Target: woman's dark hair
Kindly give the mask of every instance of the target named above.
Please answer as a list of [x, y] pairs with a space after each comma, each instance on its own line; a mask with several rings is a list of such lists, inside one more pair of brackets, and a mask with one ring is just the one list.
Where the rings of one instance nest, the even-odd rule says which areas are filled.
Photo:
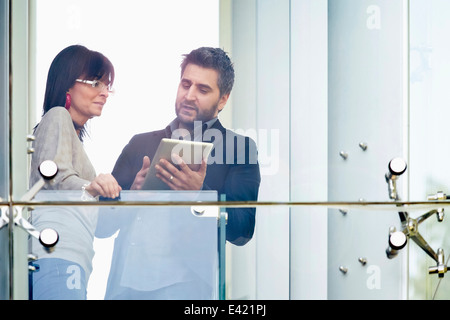
[[219, 48], [203, 47], [191, 51], [189, 54], [184, 55], [183, 61], [181, 65], [181, 75], [183, 75], [185, 69], [188, 64], [193, 64], [205, 68], [215, 69], [219, 74], [218, 81], [218, 87], [219, 87], [221, 96], [230, 93], [233, 87], [235, 74], [233, 65], [226, 52]]
[[[102, 54], [98, 52], [90, 50], [83, 46], [79, 45], [72, 45], [62, 50], [54, 59], [49, 69], [43, 107], [43, 115], [53, 107], [64, 107], [66, 99], [66, 93], [76, 84], [76, 79], [91, 80], [101, 80], [107, 84], [113, 84], [115, 75], [112, 63]], [[74, 123], [75, 128], [80, 130], [80, 141], [85, 134], [85, 126], [81, 127]]]

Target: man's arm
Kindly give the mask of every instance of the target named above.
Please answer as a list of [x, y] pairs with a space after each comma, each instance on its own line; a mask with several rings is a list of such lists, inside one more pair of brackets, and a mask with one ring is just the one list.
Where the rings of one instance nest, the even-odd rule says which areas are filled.
[[[226, 195], [226, 201], [257, 201], [258, 197], [259, 188], [261, 180], [256, 143], [250, 137], [236, 136], [232, 134], [227, 134], [225, 143], [226, 147], [224, 154], [228, 157], [234, 158], [234, 162], [227, 166], [228, 170], [225, 174], [224, 179], [224, 183], [218, 192]], [[226, 229], [227, 240], [236, 245], [245, 245], [253, 236], [255, 225], [256, 208], [227, 208], [228, 218]], [[233, 154], [230, 154], [229, 150], [234, 150]], [[245, 143], [241, 143], [244, 138]]]
[[[226, 196], [226, 201], [257, 201], [260, 182], [260, 175], [259, 164], [254, 165], [237, 165], [232, 167], [229, 172], [226, 179], [224, 189]], [[228, 218], [226, 229], [226, 237], [228, 241], [236, 245], [241, 246], [245, 244], [253, 237], [255, 225], [256, 208], [227, 208]]]

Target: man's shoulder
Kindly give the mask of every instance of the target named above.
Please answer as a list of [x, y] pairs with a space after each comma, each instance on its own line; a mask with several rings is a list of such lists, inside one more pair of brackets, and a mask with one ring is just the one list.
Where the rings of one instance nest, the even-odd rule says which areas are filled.
[[231, 129], [221, 126], [215, 128], [221, 130], [223, 139], [222, 145], [223, 151], [223, 155], [226, 159], [226, 164], [257, 164], [257, 153], [258, 155], [256, 140], [256, 131], [254, 130]]
[[245, 130], [247, 131], [242, 130], [238, 130], [226, 129], [225, 132], [225, 139], [230, 142], [232, 141], [235, 142], [240, 142], [245, 141], [246, 144], [252, 145], [256, 145], [256, 135], [254, 130]]
[[154, 141], [155, 141], [155, 139], [161, 140], [165, 135], [165, 130], [163, 129], [161, 130], [153, 131], [149, 132], [145, 132], [136, 134], [131, 138], [130, 143], [150, 143]]
[[255, 143], [254, 139], [256, 130], [252, 129], [247, 130], [239, 129], [235, 129], [225, 128], [219, 120], [210, 128], [219, 130], [226, 139], [244, 139], [250, 143]]

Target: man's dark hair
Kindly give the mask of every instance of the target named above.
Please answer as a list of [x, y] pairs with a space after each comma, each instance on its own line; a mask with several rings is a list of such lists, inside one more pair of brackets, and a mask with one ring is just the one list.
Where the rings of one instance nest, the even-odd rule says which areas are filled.
[[181, 67], [181, 76], [182, 76], [188, 64], [193, 64], [205, 68], [215, 69], [219, 74], [218, 79], [218, 86], [220, 90], [220, 95], [222, 96], [230, 93], [233, 87], [235, 74], [233, 64], [225, 51], [219, 48], [202, 47], [192, 51], [188, 54], [183, 55], [184, 57]]

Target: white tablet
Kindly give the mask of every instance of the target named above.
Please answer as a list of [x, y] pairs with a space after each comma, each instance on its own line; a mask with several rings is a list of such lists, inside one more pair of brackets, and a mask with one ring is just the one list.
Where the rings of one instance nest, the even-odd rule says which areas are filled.
[[200, 167], [202, 159], [207, 160], [213, 147], [212, 143], [163, 138], [161, 141], [151, 162], [150, 168], [145, 178], [142, 188], [142, 190], [170, 190], [169, 186], [156, 176], [156, 172], [155, 165], [158, 164], [161, 159], [165, 159], [173, 164], [177, 167], [176, 163], [172, 159], [172, 155], [175, 154], [179, 155], [183, 160], [192, 170], [197, 171]]

